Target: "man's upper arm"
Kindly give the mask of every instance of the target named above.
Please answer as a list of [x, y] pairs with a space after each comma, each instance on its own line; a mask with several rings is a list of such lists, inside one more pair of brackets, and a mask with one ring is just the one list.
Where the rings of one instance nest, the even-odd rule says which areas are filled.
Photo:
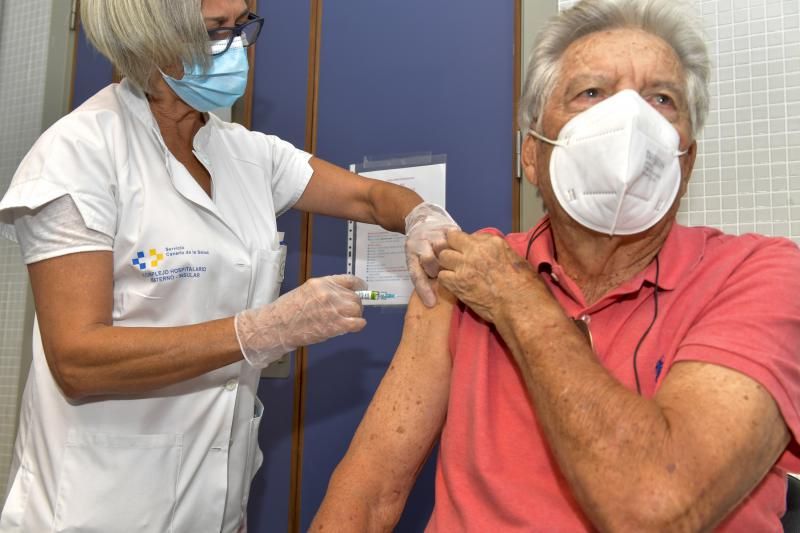
[[399, 495], [402, 505], [418, 472], [440, 432], [445, 416], [448, 401], [451, 367], [448, 339], [454, 298], [440, 287], [438, 291], [438, 304], [433, 308], [426, 308], [415, 294], [411, 299], [406, 315], [402, 338], [394, 357], [374, 396], [339, 469], [345, 471], [341, 477], [345, 483], [354, 482], [380, 491], [374, 496]]
[[672, 487], [685, 487], [671, 497], [692, 497], [686, 505], [694, 515], [690, 521], [701, 527], [709, 527], [718, 523], [738, 505], [759, 483], [778, 459], [789, 441], [789, 432], [778, 408], [770, 394], [755, 380], [735, 370], [712, 364], [690, 361], [675, 364], [655, 398], [668, 422], [670, 452], [666, 456], [675, 460], [660, 466], [678, 481]]
[[781, 456], [793, 432], [797, 435], [797, 363], [797, 347], [800, 343], [800, 304], [795, 296], [800, 288], [796, 273], [800, 265], [800, 254], [795, 246], [787, 241], [751, 237], [741, 239], [746, 253], [739, 264], [727, 274], [724, 285], [706, 307], [681, 343], [672, 367], [655, 398], [669, 424], [671, 441], [687, 448], [684, 453], [674, 450], [673, 457], [679, 457], [684, 464], [671, 465], [675, 476], [685, 476], [691, 490], [687, 493], [698, 495], [693, 505], [697, 512], [709, 516], [730, 511], [757, 486]]

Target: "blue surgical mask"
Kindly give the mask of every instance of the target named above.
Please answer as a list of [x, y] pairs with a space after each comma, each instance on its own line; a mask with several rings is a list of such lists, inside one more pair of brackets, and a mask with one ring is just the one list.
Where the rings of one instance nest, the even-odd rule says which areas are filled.
[[219, 108], [226, 108], [232, 106], [234, 102], [244, 94], [247, 84], [249, 64], [246, 51], [242, 44], [241, 37], [235, 37], [227, 51], [221, 54], [212, 56], [212, 61], [208, 70], [204, 72], [201, 66], [195, 65], [184, 65], [184, 74], [182, 79], [177, 79], [162, 73], [163, 78], [176, 94], [185, 102], [193, 108], [201, 112], [206, 112]]

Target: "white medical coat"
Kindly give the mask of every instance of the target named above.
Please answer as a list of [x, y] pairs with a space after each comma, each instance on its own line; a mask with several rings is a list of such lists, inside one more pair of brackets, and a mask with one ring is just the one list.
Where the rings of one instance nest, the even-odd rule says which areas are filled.
[[[166, 147], [143, 94], [126, 81], [107, 87], [44, 133], [23, 161], [0, 205], [0, 232], [14, 239], [13, 216], [67, 194], [71, 196], [88, 227], [113, 237], [113, 322], [115, 326], [180, 326], [231, 316], [242, 309], [260, 306], [276, 299], [283, 274], [285, 250], [278, 241], [275, 218], [298, 200], [310, 179], [309, 155], [278, 139], [223, 122], [211, 115], [193, 140], [196, 157], [208, 168], [213, 180], [213, 202]], [[256, 396], [259, 372], [245, 363], [236, 363], [179, 384], [134, 397], [108, 397], [72, 402], [61, 393], [48, 369], [38, 330], [35, 326], [33, 363], [24, 393], [7, 499], [0, 521], [0, 531], [165, 532], [235, 532], [242, 522], [250, 483], [262, 459], [256, 440], [262, 408]]]

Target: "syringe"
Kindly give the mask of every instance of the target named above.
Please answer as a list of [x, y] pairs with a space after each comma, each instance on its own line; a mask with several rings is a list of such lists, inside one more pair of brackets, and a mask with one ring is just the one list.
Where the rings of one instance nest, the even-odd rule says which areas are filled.
[[354, 292], [363, 300], [384, 300], [393, 299], [397, 296], [395, 294], [384, 291], [368, 290], [358, 290]]

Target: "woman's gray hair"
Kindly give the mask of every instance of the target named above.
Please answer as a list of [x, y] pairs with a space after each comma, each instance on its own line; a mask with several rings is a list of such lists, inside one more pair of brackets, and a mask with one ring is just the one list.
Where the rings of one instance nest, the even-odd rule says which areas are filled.
[[81, 20], [88, 39], [98, 51], [108, 58], [120, 73], [146, 92], [149, 88], [149, 81], [156, 70], [184, 64], [208, 66], [210, 62], [207, 52], [208, 37], [201, 10], [202, 0], [81, 0]]
[[559, 74], [562, 55], [571, 43], [591, 33], [619, 28], [633, 28], [640, 29], [661, 38], [673, 48], [684, 70], [686, 80], [686, 91], [693, 137], [697, 138], [708, 114], [710, 63], [702, 31], [697, 18], [692, 16], [688, 5], [677, 0], [583, 0], [551, 20], [537, 36], [526, 71], [526, 82], [519, 105], [518, 122], [521, 131], [528, 132], [535, 125], [537, 130], [541, 128], [542, 111], [555, 86]]

